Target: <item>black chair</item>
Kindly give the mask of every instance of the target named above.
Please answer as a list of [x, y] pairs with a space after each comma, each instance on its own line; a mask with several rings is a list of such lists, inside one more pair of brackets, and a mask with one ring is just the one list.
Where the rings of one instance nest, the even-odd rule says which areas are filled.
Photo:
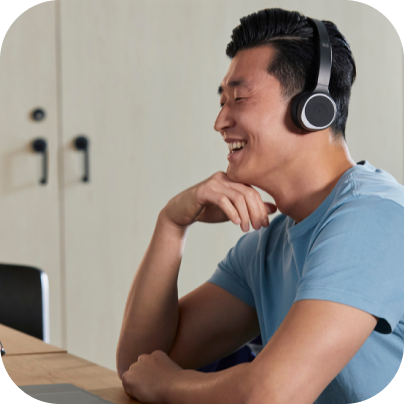
[[48, 277], [46, 273], [36, 268], [27, 266], [7, 264], [0, 264], [0, 323], [37, 338], [49, 343], [49, 288]]
[[260, 335], [245, 345], [243, 347], [224, 358], [198, 369], [198, 371], [206, 373], [210, 373], [220, 371], [234, 366], [242, 363], [251, 362], [255, 359], [257, 355], [262, 349], [262, 342], [261, 335]]

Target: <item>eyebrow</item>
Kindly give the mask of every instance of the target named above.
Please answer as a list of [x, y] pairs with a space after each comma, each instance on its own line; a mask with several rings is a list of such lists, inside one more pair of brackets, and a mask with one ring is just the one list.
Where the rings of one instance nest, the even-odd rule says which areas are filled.
[[[241, 86], [249, 88], [250, 87], [244, 79], [236, 79], [238, 80], [233, 80], [228, 83], [228, 87], [231, 88], [237, 87]], [[220, 96], [223, 92], [224, 91], [222, 86], [220, 85], [218, 88], [218, 93]]]

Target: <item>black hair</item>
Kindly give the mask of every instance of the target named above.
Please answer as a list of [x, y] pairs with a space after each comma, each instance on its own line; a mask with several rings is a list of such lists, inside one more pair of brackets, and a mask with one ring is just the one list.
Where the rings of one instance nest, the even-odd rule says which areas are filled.
[[[278, 8], [270, 8], [254, 13], [240, 19], [240, 24], [232, 32], [231, 41], [227, 46], [226, 53], [230, 58], [234, 58], [238, 51], [265, 45], [271, 46], [275, 51], [267, 69], [268, 73], [277, 78], [282, 88], [282, 95], [287, 102], [297, 94], [303, 91], [313, 90], [317, 82], [318, 64], [318, 35], [313, 23], [300, 13], [295, 11], [288, 11]], [[329, 89], [330, 94], [336, 103], [337, 109], [336, 118], [331, 126], [332, 131], [335, 137], [342, 136], [345, 140], [345, 130], [348, 113], [348, 109], [352, 86], [356, 77], [356, 65], [349, 44], [335, 24], [329, 21], [322, 21], [326, 27], [332, 49], [332, 55], [333, 59]]]

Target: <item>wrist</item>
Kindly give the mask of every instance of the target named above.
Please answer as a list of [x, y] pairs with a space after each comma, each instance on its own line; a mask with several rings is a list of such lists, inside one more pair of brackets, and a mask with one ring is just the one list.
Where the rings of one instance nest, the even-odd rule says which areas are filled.
[[160, 387], [160, 396], [163, 403], [168, 404], [173, 404], [176, 400], [176, 396], [175, 392], [177, 391], [178, 387], [178, 383], [183, 379], [185, 370], [181, 369], [171, 373], [165, 378], [164, 378]]
[[182, 369], [172, 373], [166, 377], [161, 386], [161, 394], [160, 396], [165, 404], [187, 404], [191, 402], [197, 404], [212, 402], [216, 403], [227, 402], [226, 400], [235, 404], [244, 404], [250, 401], [251, 387], [247, 383], [251, 378], [249, 374], [251, 368], [249, 363], [243, 363], [224, 370], [219, 372], [205, 373], [194, 370], [186, 369]]
[[170, 217], [168, 213], [164, 207], [160, 212], [157, 220], [156, 227], [162, 228], [173, 233], [182, 237], [186, 234], [190, 225], [180, 225], [174, 222]]
[[[214, 377], [214, 374], [198, 372], [198, 371], [187, 369], [181, 369], [170, 374], [162, 383], [160, 396], [165, 404], [180, 404], [189, 402], [190, 395], [194, 395], [194, 389], [198, 390], [198, 386], [202, 386], [208, 381], [207, 379]], [[200, 400], [196, 400], [197, 403]]]

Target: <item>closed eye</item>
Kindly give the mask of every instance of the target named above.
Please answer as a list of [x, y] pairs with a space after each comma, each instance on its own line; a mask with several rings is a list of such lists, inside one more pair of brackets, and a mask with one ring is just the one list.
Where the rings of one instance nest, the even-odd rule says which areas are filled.
[[[241, 101], [241, 100], [245, 98], [246, 97], [239, 97], [235, 99], [235, 102]], [[220, 103], [220, 107], [223, 107], [224, 103]]]

